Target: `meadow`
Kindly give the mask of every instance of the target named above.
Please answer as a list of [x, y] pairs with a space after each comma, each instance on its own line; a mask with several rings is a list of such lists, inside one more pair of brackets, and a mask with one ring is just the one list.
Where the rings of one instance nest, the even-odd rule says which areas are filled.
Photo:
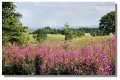
[[[115, 34], [116, 34], [115, 30], [116, 24], [115, 16], [116, 12], [114, 8], [115, 3], [111, 4], [111, 8], [105, 8], [108, 9], [109, 10], [104, 10], [100, 11], [102, 8], [98, 10], [97, 11], [93, 17], [93, 14], [88, 14], [91, 12], [89, 11], [96, 12], [96, 7], [104, 7], [108, 6], [109, 7], [107, 3], [103, 5], [99, 5], [98, 3], [91, 4], [79, 3], [67, 3], [63, 4], [57, 3], [38, 3], [41, 5], [34, 5], [34, 3], [26, 3], [28, 4], [9, 2], [2, 2], [2, 74], [5, 75], [90, 75], [88, 76], [95, 75], [115, 75], [116, 73], [116, 68], [115, 64], [116, 60], [116, 39]], [[22, 9], [23, 6], [22, 15], [18, 8]], [[24, 23], [21, 21], [21, 17], [24, 21], [28, 23]], [[30, 12], [26, 14], [26, 12]], [[23, 19], [22, 17], [23, 15], [24, 17]], [[80, 6], [80, 8], [77, 7]], [[50, 12], [49, 14], [47, 13]], [[74, 14], [75, 16], [72, 15]]]
[[65, 41], [64, 38], [66, 36], [59, 34], [47, 34], [47, 40], [42, 43], [31, 43], [26, 45], [22, 45], [18, 46], [19, 45], [13, 45], [7, 46], [3, 48], [3, 74], [20, 75], [114, 75], [115, 73], [115, 53], [116, 41], [115, 36], [111, 35], [107, 36], [96, 36], [94, 37], [87, 33], [86, 35], [79, 38], [75, 38], [70, 41]]
[[[85, 33], [85, 36], [83, 36], [79, 38], [74, 38], [71, 40], [69, 41], [72, 43], [79, 46], [83, 46], [86, 42], [89, 46], [93, 44], [92, 42], [91, 44], [91, 40], [95, 40], [94, 43], [98, 43], [99, 44], [103, 41], [108, 40], [112, 38], [112, 35], [104, 36], [93, 36], [89, 34], [91, 33]], [[47, 34], [47, 41], [65, 41], [65, 36], [61, 34]]]
[[47, 41], [64, 41], [65, 39], [64, 40], [65, 36], [61, 34], [47, 34]]

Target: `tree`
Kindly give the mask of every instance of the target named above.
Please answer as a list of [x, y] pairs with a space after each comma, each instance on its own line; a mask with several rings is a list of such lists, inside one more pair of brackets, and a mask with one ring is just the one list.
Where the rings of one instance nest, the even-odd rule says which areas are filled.
[[107, 15], [105, 15], [102, 17], [101, 18], [99, 26], [99, 29], [102, 30], [104, 35], [108, 35], [108, 34], [116, 32], [115, 31], [115, 11], [110, 11], [112, 12], [107, 13]]
[[64, 31], [65, 35], [65, 40], [70, 40], [74, 37], [73, 32], [73, 30], [69, 28], [69, 24], [67, 23], [64, 25], [65, 27]]
[[96, 30], [96, 31], [89, 33], [93, 36], [103, 36], [104, 34], [102, 30]]
[[32, 34], [37, 34], [35, 35], [34, 36], [34, 37], [38, 42], [42, 42], [47, 39], [47, 36], [42, 29], [39, 29]]
[[46, 40], [47, 36], [46, 34], [40, 33], [41, 34], [37, 34], [37, 41], [40, 42], [44, 42], [42, 41]]
[[71, 40], [73, 37], [74, 39], [73, 30], [71, 29], [67, 30], [65, 30], [65, 40]]
[[22, 43], [21, 38], [22, 32], [25, 32], [25, 30], [22, 26], [22, 22], [21, 24], [20, 19], [22, 16], [20, 13], [16, 12], [16, 6], [12, 3], [14, 2], [2, 2], [2, 41], [3, 45], [6, 45], [8, 43], [13, 43], [11, 44], [16, 43]]

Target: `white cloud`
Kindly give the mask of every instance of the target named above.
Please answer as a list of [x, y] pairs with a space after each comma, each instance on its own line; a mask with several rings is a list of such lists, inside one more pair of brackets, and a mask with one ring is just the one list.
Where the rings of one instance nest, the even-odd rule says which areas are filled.
[[28, 2], [18, 3], [19, 2], [15, 3], [17, 5], [17, 9], [21, 14], [22, 12], [23, 17], [22, 20], [23, 24], [28, 26], [29, 28], [49, 26], [63, 26], [64, 24], [64, 23], [68, 22], [72, 25], [76, 26], [80, 25], [79, 26], [89, 25], [87, 26], [92, 25], [97, 25], [99, 24], [99, 20], [102, 16], [106, 14], [110, 11], [115, 10], [115, 4], [113, 3], [98, 3], [100, 2], [94, 3], [96, 2], [92, 3], [79, 3], [81, 2], [76, 3], [66, 2], [56, 3], [50, 2], [52, 3], [44, 3], [46, 2], [42, 3], [43, 2], [39, 3], [29, 3], [31, 2], [27, 3]]

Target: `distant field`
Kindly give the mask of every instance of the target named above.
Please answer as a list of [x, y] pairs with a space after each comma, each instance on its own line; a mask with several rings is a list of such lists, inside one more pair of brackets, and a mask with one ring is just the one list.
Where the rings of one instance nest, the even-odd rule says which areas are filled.
[[[76, 45], [79, 45], [80, 47], [84, 45], [86, 43], [89, 45], [93, 44], [92, 43], [91, 41], [93, 38], [94, 42], [94, 43], [98, 43], [98, 44], [102, 42], [103, 40], [107, 40], [111, 38], [113, 36], [96, 36], [94, 37], [92, 36], [88, 33], [86, 33], [85, 36], [79, 37], [81, 38], [75, 38], [71, 40], [73, 41], [70, 41]], [[47, 41], [65, 41], [65, 36], [61, 34], [47, 34]], [[36, 41], [33, 37], [33, 35], [29, 34], [30, 41], [32, 42], [36, 42]]]
[[92, 44], [92, 40], [95, 42], [93, 43], [98, 43], [98, 44], [105, 40], [111, 39], [113, 37], [111, 36], [93, 36], [95, 37], [89, 36], [84, 36], [80, 38], [74, 38], [72, 41], [73, 43], [81, 46], [85, 44], [86, 42], [89, 46], [90, 45]]
[[61, 34], [47, 34], [47, 40], [50, 41], [64, 41], [65, 36]]
[[[56, 41], [60, 40], [58, 41], [64, 41], [65, 39], [65, 35], [59, 34], [47, 34], [47, 40], [54, 41], [58, 40]], [[86, 38], [87, 37], [90, 37], [91, 35], [89, 33], [85, 33]]]
[[[86, 33], [85, 36], [79, 37], [81, 38], [76, 38], [72, 39], [72, 42], [77, 45], [81, 46], [85, 44], [86, 43], [89, 45], [93, 44], [92, 43], [91, 41], [93, 38], [94, 42], [94, 43], [98, 43], [98, 44], [105, 40], [111, 39], [113, 37], [111, 36], [96, 36], [94, 37], [92, 36], [88, 33]], [[50, 41], [64, 41], [65, 36], [60, 34], [47, 34], [47, 40]]]
[[91, 34], [89, 33], [85, 33], [85, 36], [91, 36]]

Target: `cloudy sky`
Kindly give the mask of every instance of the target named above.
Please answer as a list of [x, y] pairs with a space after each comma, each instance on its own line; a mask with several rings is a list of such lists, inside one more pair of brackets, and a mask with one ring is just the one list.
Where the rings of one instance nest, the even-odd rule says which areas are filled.
[[93, 27], [91, 26], [97, 27], [99, 25], [99, 21], [102, 16], [107, 14], [108, 12], [116, 10], [115, 9], [115, 4], [111, 2], [103, 3], [98, 2], [90, 3], [86, 2], [88, 3], [79, 2], [75, 3], [65, 2], [34, 2], [18, 2], [14, 4], [17, 6], [17, 11], [19, 11], [23, 16], [21, 20], [24, 26], [28, 26], [31, 29], [35, 29], [47, 26], [58, 28], [64, 26], [65, 23], [69, 23], [72, 27], [79, 26], [86, 26]]

